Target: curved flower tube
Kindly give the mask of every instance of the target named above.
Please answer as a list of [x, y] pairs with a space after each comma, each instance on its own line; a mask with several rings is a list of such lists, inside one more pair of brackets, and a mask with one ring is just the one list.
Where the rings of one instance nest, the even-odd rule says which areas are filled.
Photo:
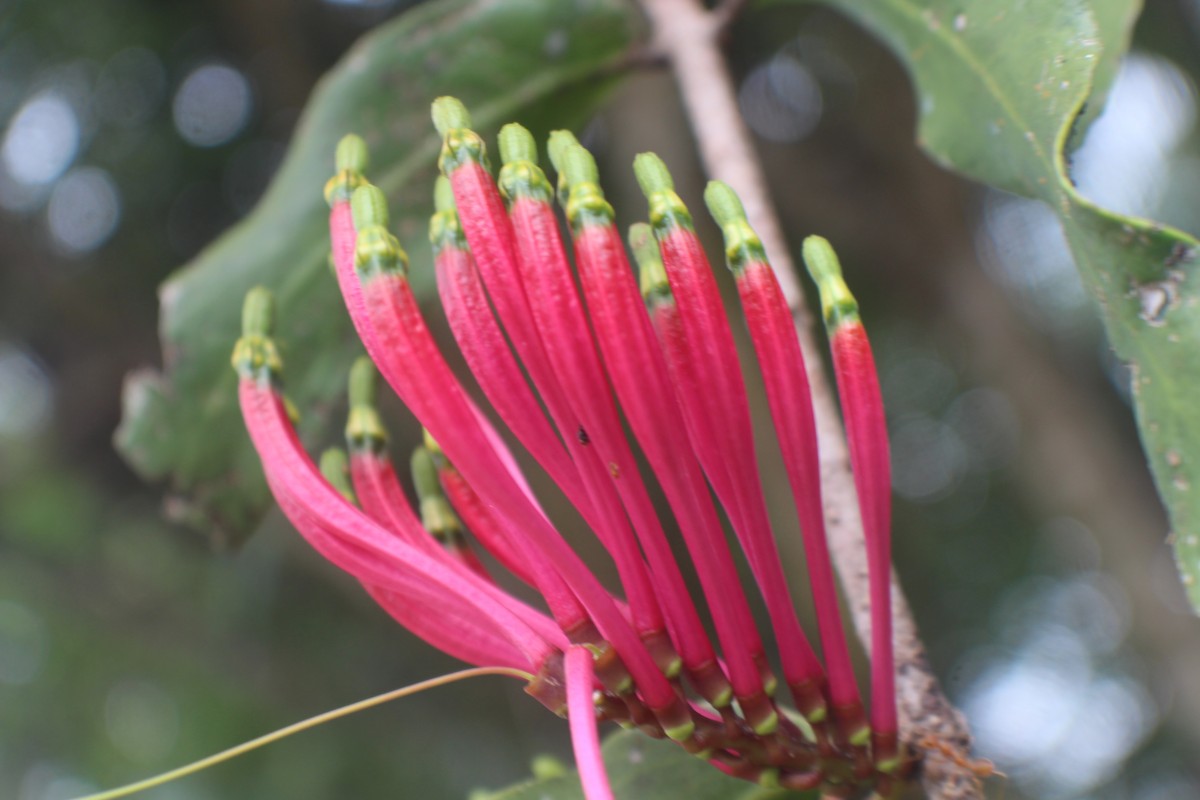
[[[587, 800], [613, 799], [600, 751], [596, 722], [613, 720], [679, 744], [725, 773], [765, 785], [846, 795], [871, 788], [890, 793], [904, 773], [896, 726], [888, 587], [890, 506], [886, 430], [869, 344], [827, 242], [812, 240], [804, 248], [826, 309], [867, 540], [873, 622], [870, 715], [865, 713], [850, 659], [824, 533], [812, 409], [795, 331], [764, 252], [731, 189], [715, 183], [705, 197], [722, 231], [796, 504], [824, 662], [811, 647], [794, 608], [784, 564], [767, 518], [741, 365], [711, 268], [663, 163], [650, 153], [639, 156], [634, 168], [650, 203], [650, 226], [636, 226], [632, 238], [641, 276], [635, 276], [589, 153], [566, 131], [552, 134], [549, 150], [559, 178], [556, 192], [541, 169], [534, 137], [515, 123], [501, 130], [499, 183], [489, 173], [483, 140], [471, 130], [468, 111], [453, 98], [440, 98], [432, 113], [443, 144], [431, 234], [439, 298], [467, 367], [498, 417], [562, 492], [611, 558], [619, 581], [607, 587], [546, 514], [501, 436], [443, 358], [409, 285], [407, 256], [389, 230], [386, 197], [366, 181], [367, 153], [362, 140], [350, 135], [337, 146], [335, 175], [326, 186], [335, 274], [350, 317], [368, 355], [351, 370], [347, 452], [326, 454], [319, 472], [300, 444], [282, 394], [282, 364], [270, 335], [271, 303], [265, 289], [251, 291], [234, 360], [245, 421], [280, 507], [311, 546], [354, 577], [397, 621], [434, 646], [473, 664], [517, 667], [535, 675], [527, 690], [555, 712], [567, 715]], [[410, 461], [419, 506], [412, 507], [389, 455], [389, 438], [374, 404], [376, 369], [425, 428], [425, 441]], [[759, 631], [724, 531], [724, 518], [736, 535], [770, 620], [769, 637]], [[506, 570], [538, 591], [543, 612], [508, 594], [491, 576]], [[797, 712], [777, 697], [773, 651]], [[560, 233], [556, 197], [570, 226], [570, 255]], [[673, 516], [665, 519], [652, 500], [657, 484]], [[703, 604], [687, 588], [694, 569]]]

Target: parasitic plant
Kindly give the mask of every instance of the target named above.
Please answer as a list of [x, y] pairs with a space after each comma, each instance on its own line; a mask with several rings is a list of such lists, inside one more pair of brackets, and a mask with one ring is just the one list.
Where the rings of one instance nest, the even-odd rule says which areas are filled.
[[[438, 294], [456, 344], [492, 411], [554, 482], [613, 560], [620, 590], [604, 585], [543, 510], [504, 440], [441, 355], [409, 284], [407, 256], [389, 229], [386, 198], [366, 180], [367, 154], [363, 140], [348, 135], [337, 147], [337, 173], [326, 187], [335, 272], [347, 308], [368, 355], [350, 370], [347, 454], [327, 454], [318, 470], [297, 437], [282, 389], [282, 363], [271, 335], [272, 300], [264, 288], [246, 298], [243, 335], [234, 352], [243, 416], [281, 510], [315, 549], [350, 574], [400, 623], [436, 647], [476, 666], [505, 667], [528, 679], [527, 692], [569, 721], [586, 797], [611, 798], [595, 723], [611, 720], [675, 742], [726, 773], [763, 784], [840, 794], [895, 792], [905, 765], [898, 749], [889, 599], [890, 514], [888, 445], [870, 346], [830, 245], [813, 236], [803, 252], [821, 292], [864, 525], [870, 575], [872, 623], [870, 696], [866, 705], [855, 680], [826, 543], [812, 404], [795, 328], [765, 253], [732, 189], [713, 181], [704, 198], [721, 229], [794, 500], [816, 613], [820, 655], [801, 626], [765, 503], [741, 362], [711, 267], [663, 162], [648, 153], [633, 166], [649, 205], [649, 223], [631, 229], [636, 275], [589, 153], [568, 132], [555, 132], [548, 143], [558, 185], [541, 171], [534, 137], [515, 123], [500, 131], [498, 178], [460, 102], [441, 97], [432, 112], [443, 142], [431, 233]], [[426, 438], [410, 462], [418, 504], [414, 510], [388, 455], [388, 437], [375, 405], [377, 371], [421, 422]], [[725, 530], [726, 520], [769, 619], [769, 637], [759, 630]], [[537, 607], [515, 597], [492, 578], [494, 563], [537, 591]], [[674, 520], [667, 526], [652, 500], [656, 483]], [[694, 570], [700, 595], [694, 598], [684, 574]]]

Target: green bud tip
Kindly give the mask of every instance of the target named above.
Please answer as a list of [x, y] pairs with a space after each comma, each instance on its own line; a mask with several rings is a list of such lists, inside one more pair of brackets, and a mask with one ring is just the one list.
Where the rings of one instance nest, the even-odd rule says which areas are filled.
[[443, 455], [442, 450], [437, 442], [426, 428], [422, 428], [423, 445], [431, 454], [438, 455]]
[[780, 788], [779, 775], [779, 770], [775, 768], [769, 768], [763, 770], [760, 774], [757, 781], [758, 785], [767, 789], [776, 789]]
[[376, 225], [386, 227], [389, 221], [387, 199], [381, 189], [370, 184], [356, 188], [351, 198], [351, 209], [355, 227], [359, 230]]
[[440, 497], [442, 493], [441, 487], [433, 457], [429, 450], [423, 446], [418, 446], [413, 452], [410, 462], [410, 466], [418, 498], [423, 500], [432, 497]]
[[779, 716], [775, 711], [771, 711], [769, 715], [754, 725], [754, 730], [756, 734], [763, 736], [769, 735], [773, 733], [777, 730], [779, 723]]
[[636, 178], [643, 193], [648, 197], [655, 193], [674, 190], [674, 185], [669, 171], [663, 160], [653, 153], [643, 153], [636, 156], [633, 166]]
[[644, 269], [648, 264], [656, 261], [661, 262], [661, 255], [651, 226], [643, 221], [631, 225], [628, 232], [628, 241], [639, 267]]
[[714, 180], [708, 183], [704, 195], [705, 202], [711, 214], [716, 222], [723, 227], [729, 224], [746, 218], [744, 207], [734, 190], [726, 184], [720, 181]]
[[896, 772], [902, 763], [902, 759], [898, 756], [884, 759], [876, 761], [875, 766], [878, 771], [885, 774], [890, 774]]
[[645, 295], [663, 291], [669, 284], [656, 238], [650, 225], [646, 223], [635, 223], [629, 228], [628, 240], [639, 269], [640, 290]]
[[436, 99], [432, 105], [432, 118], [435, 128], [440, 136], [444, 138], [451, 130], [471, 127], [470, 115], [463, 103], [455, 97], [444, 96]]
[[858, 314], [857, 303], [844, 280], [839, 260], [830, 243], [822, 237], [814, 235], [806, 238], [803, 243], [802, 255], [811, 277], [817, 285], [821, 299], [822, 312], [827, 324], [835, 325], [846, 320], [856, 319]]
[[665, 734], [672, 740], [678, 742], [688, 741], [695, 732], [695, 723], [690, 719], [680, 725], [664, 729]]
[[552, 165], [559, 174], [563, 173], [565, 166], [565, 152], [568, 148], [579, 145], [577, 138], [568, 130], [557, 130], [550, 133], [547, 148]]
[[389, 437], [375, 405], [375, 396], [378, 372], [370, 358], [364, 355], [357, 358], [351, 368], [348, 380], [349, 412], [345, 432], [347, 443], [356, 452], [366, 449], [377, 453], [382, 452]]
[[502, 164], [525, 161], [536, 165], [538, 161], [538, 155], [536, 142], [529, 130], [517, 123], [509, 123], [502, 127], [498, 135], [498, 143]]
[[253, 336], [270, 336], [274, 325], [274, 299], [272, 293], [266, 287], [258, 286], [250, 290], [245, 297], [242, 316], [242, 335], [246, 337]]
[[803, 241], [802, 254], [808, 270], [814, 282], [820, 285], [832, 279], [841, 279], [842, 275], [840, 263], [837, 256], [828, 240], [818, 235], [810, 235]]
[[568, 774], [568, 768], [564, 763], [550, 755], [540, 755], [534, 757], [531, 762], [531, 772], [536, 779], [545, 780], [560, 778]]
[[456, 212], [456, 205], [452, 187], [449, 179], [444, 175], [439, 175], [435, 181], [434, 194], [435, 210], [438, 212]]
[[331, 447], [323, 452], [319, 461], [319, 469], [323, 477], [341, 494], [349, 500], [353, 500], [353, 492], [348, 479], [348, 461], [345, 451], [336, 447]]
[[348, 171], [361, 174], [366, 171], [368, 160], [368, 150], [365, 142], [360, 136], [353, 134], [348, 134], [341, 139], [336, 147], [335, 160], [337, 172]]
[[569, 186], [573, 187], [580, 184], [589, 183], [594, 184], [598, 183], [598, 169], [593, 155], [583, 146], [577, 144], [563, 150], [562, 172], [566, 177]]
[[378, 373], [374, 364], [369, 357], [364, 355], [357, 358], [353, 364], [349, 373], [348, 386], [349, 403], [352, 408], [356, 406], [374, 406]]

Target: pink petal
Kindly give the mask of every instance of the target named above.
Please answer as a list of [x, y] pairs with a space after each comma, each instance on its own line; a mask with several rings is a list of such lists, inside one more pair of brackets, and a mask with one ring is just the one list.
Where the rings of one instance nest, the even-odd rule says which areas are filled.
[[577, 766], [586, 800], [614, 800], [604, 763], [599, 741], [593, 695], [594, 681], [594, 666], [592, 653], [584, 646], [572, 646], [565, 654], [565, 675], [566, 681], [569, 725]]

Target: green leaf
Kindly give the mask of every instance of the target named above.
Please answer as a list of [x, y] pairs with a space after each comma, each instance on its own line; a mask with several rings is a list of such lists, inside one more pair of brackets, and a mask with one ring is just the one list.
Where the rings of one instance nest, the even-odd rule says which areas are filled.
[[1084, 283], [1096, 301], [1114, 350], [1133, 370], [1135, 412], [1156, 483], [1170, 513], [1177, 559], [1194, 606], [1200, 609], [1200, 403], [1200, 286], [1195, 275], [1196, 238], [1158, 223], [1109, 213], [1079, 195], [1069, 177], [1064, 150], [1087, 104], [1091, 114], [1100, 103], [1096, 88], [1106, 90], [1140, 5], [1136, 0], [888, 0], [821, 0], [847, 13], [886, 42], [912, 73], [919, 99], [919, 142], [935, 160], [970, 177], [1047, 203], [1060, 220]]
[[123, 420], [116, 436], [117, 448], [146, 479], [167, 479], [183, 501], [172, 506], [177, 515], [224, 538], [238, 538], [253, 528], [268, 500], [260, 468], [237, 413], [234, 375], [228, 364], [231, 348], [239, 333], [239, 310], [244, 292], [258, 284], [275, 291], [289, 396], [309, 415], [302, 428], [309, 433], [325, 428], [330, 402], [341, 393], [356, 345], [328, 263], [328, 210], [321, 193], [332, 172], [335, 142], [347, 132], [361, 133], [372, 150], [368, 177], [390, 193], [397, 231], [413, 258], [413, 283], [419, 293], [431, 287], [426, 233], [438, 146], [429, 117], [430, 101], [443, 94], [456, 94], [471, 108], [477, 128], [486, 133], [515, 118], [537, 131], [581, 123], [613, 83], [614, 68], [640, 32], [640, 18], [624, 0], [508, 0], [440, 0], [404, 14], [364, 38], [318, 85], [279, 174], [253, 213], [166, 282], [161, 291], [161, 331], [164, 371], [133, 373], [126, 383]]
[[[616, 800], [676, 800], [681, 797], [690, 800], [776, 800], [817, 798], [817, 792], [793, 792], [765, 788], [724, 775], [707, 763], [688, 754], [676, 743], [652, 739], [635, 731], [623, 731], [608, 737], [603, 746], [603, 754]], [[572, 771], [563, 775], [532, 780], [492, 794], [479, 793], [480, 800], [584, 800], [578, 774]]]

